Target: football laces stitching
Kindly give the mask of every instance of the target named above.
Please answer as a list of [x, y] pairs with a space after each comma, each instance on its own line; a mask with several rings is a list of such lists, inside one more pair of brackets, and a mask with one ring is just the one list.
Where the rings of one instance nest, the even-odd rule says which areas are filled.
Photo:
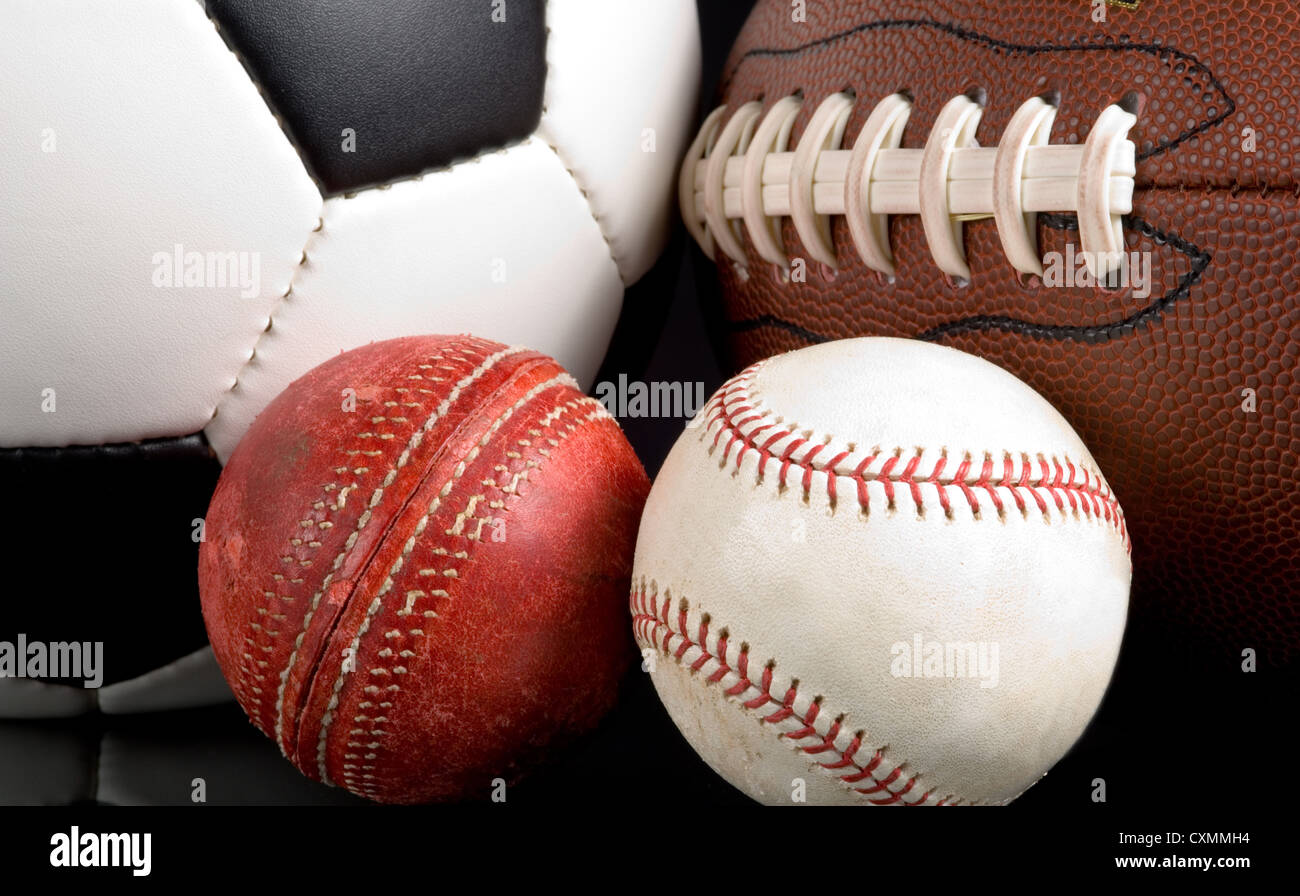
[[679, 200], [686, 227], [708, 256], [716, 260], [718, 248], [746, 275], [745, 235], [760, 258], [788, 271], [791, 263], [782, 241], [780, 218], [789, 217], [809, 256], [834, 270], [839, 264], [831, 233], [831, 216], [845, 216], [854, 249], [865, 265], [892, 278], [896, 271], [888, 232], [890, 215], [920, 215], [933, 262], [947, 275], [963, 282], [970, 278], [961, 236], [964, 221], [993, 218], [1007, 261], [1022, 274], [1044, 276], [1037, 243], [1036, 214], [1044, 212], [1076, 214], [1083, 259], [1097, 283], [1119, 271], [1124, 263], [1122, 216], [1131, 214], [1137, 151], [1127, 134], [1137, 123], [1137, 102], [1129, 97], [1103, 108], [1083, 144], [1050, 144], [1050, 133], [1058, 108], [1053, 94], [1031, 98], [1017, 109], [995, 147], [980, 147], [974, 137], [985, 106], [982, 90], [954, 97], [941, 109], [922, 148], [900, 147], [913, 102], [905, 93], [893, 93], [876, 103], [850, 149], [840, 147], [856, 100], [844, 91], [827, 96], [814, 112], [792, 151], [788, 142], [803, 101], [795, 95], [779, 99], [765, 112], [757, 100], [740, 106], [728, 119], [725, 105], [708, 116], [687, 154], [679, 180]]

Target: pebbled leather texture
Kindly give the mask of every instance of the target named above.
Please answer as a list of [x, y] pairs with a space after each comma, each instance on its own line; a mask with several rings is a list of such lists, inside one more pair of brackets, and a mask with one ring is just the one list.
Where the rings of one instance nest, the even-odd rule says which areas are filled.
[[[1019, 103], [1054, 89], [1061, 102], [1051, 143], [1081, 142], [1100, 109], [1134, 89], [1145, 99], [1134, 136], [1138, 150], [1137, 193], [1124, 229], [1128, 250], [1150, 253], [1151, 296], [1020, 282], [1004, 257], [992, 219], [965, 223], [965, 251], [973, 279], [962, 287], [943, 278], [932, 262], [919, 217], [892, 217], [889, 231], [898, 277], [890, 283], [861, 264], [843, 218], [832, 219], [837, 271], [810, 265], [806, 284], [787, 282], [747, 246], [750, 277], [725, 260], [718, 266], [729, 342], [737, 368], [775, 353], [830, 339], [866, 335], [918, 337], [978, 354], [1016, 374], [1058, 407], [1098, 457], [1127, 512], [1133, 544], [1135, 622], [1154, 638], [1172, 635], [1234, 655], [1251, 646], [1268, 665], [1293, 662], [1300, 639], [1295, 603], [1300, 565], [1300, 492], [1292, 484], [1300, 455], [1300, 286], [1294, 252], [1300, 237], [1300, 128], [1294, 114], [1300, 52], [1300, 33], [1293, 4], [1143, 3], [1133, 10], [1108, 6], [1106, 24], [1092, 22], [1090, 4], [1064, 0], [1011, 7], [988, 0], [931, 3], [903, 0], [809, 2], [806, 24], [791, 23], [789, 3], [771, 0], [758, 4], [732, 51], [718, 96], [730, 109], [759, 98], [765, 107], [800, 90], [805, 100], [790, 137], [794, 147], [821, 99], [846, 87], [857, 94], [844, 141], [850, 145], [876, 101], [902, 88], [916, 100], [902, 145], [921, 147], [942, 104], [970, 88], [984, 88], [988, 102], [976, 136], [980, 145], [994, 146]], [[1039, 215], [1039, 252], [1062, 252], [1078, 239], [1073, 216]], [[789, 255], [805, 254], [792, 223], [785, 218], [781, 232]], [[1242, 151], [1247, 128], [1257, 142], [1255, 152]]]
[[[207, 0], [207, 10], [283, 120], [327, 196], [409, 177], [521, 140], [534, 132], [541, 116], [547, 71], [545, 5], [544, 0], [513, 0], [504, 6], [505, 21], [494, 21], [492, 4], [445, 0], [386, 0], [380, 3], [320, 2], [316, 0]], [[353, 129], [356, 139], [352, 152], [344, 149], [343, 130]]]
[[[224, 469], [208, 513], [208, 539], [200, 551], [199, 576], [205, 622], [219, 663], [244, 710], [305, 774], [382, 802], [425, 802], [487, 795], [493, 778], [515, 779], [562, 743], [591, 728], [609, 707], [632, 654], [623, 612], [637, 525], [650, 482], [617, 424], [595, 400], [583, 396], [557, 362], [538, 353], [471, 337], [409, 337], [366, 346], [330, 360], [291, 385], [260, 415]], [[344, 390], [355, 390], [355, 411], [342, 410]]]
[[[1011, 801], [1047, 772], [1081, 734], [1103, 698], [1124, 632], [1131, 569], [1121, 510], [1088, 450], [1057, 411], [1012, 375], [971, 355], [910, 340], [853, 338], [804, 349], [758, 363], [723, 386], [676, 443], [653, 485], [637, 540], [631, 606], [638, 644], [657, 653], [651, 675], [666, 709], [701, 757], [735, 786], [765, 804], [790, 804], [796, 779], [804, 781], [808, 804], [967, 804]], [[997, 650], [997, 666], [955, 675], [899, 675], [897, 644], [911, 647], [916, 637], [943, 644], [983, 645], [985, 661]]]

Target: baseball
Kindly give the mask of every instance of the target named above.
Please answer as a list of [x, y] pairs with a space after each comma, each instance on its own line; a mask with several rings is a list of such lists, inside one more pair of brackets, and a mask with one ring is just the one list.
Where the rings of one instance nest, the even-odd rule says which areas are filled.
[[617, 424], [554, 360], [536, 352], [469, 337], [412, 337], [376, 343], [339, 355], [292, 384], [258, 417], [223, 471], [208, 513], [199, 559], [203, 615], [219, 665], [248, 716], [304, 774], [378, 801], [407, 803], [479, 797], [483, 800], [595, 723], [614, 702], [617, 686], [633, 655], [622, 602], [648, 479]]
[[660, 699], [683, 734], [708, 765], [760, 803], [915, 805], [1001, 804], [1025, 792], [1070, 749], [1096, 711], [1112, 674], [1125, 624], [1131, 571], [1128, 538], [1120, 505], [1084, 444], [1053, 406], [1012, 375], [972, 355], [920, 341], [864, 337], [823, 344], [758, 362], [722, 386], [679, 439], [653, 485], [638, 535], [630, 600], [634, 631]]

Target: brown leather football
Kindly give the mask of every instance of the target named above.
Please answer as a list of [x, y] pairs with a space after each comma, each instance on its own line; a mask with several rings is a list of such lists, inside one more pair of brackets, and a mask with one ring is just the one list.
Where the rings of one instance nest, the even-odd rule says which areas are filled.
[[1300, 363], [1300, 125], [1300, 18], [1285, 0], [1250, 3], [1058, 0], [1012, 5], [992, 0], [759, 1], [732, 51], [719, 86], [720, 111], [709, 118], [682, 170], [682, 210], [689, 229], [717, 264], [726, 334], [736, 367], [814, 342], [864, 335], [907, 336], [939, 342], [985, 357], [1016, 374], [1062, 410], [1089, 446], [1128, 514], [1133, 548], [1133, 621], [1148, 631], [1220, 648], [1220, 658], [1254, 647], [1266, 664], [1290, 664], [1297, 654], [1296, 596], [1300, 588]]

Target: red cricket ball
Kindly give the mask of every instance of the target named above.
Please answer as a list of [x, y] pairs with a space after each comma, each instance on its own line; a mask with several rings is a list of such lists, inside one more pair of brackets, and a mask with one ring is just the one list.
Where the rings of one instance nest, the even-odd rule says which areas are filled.
[[618, 425], [598, 402], [583, 395], [559, 363], [539, 353], [466, 336], [428, 336], [377, 342], [333, 358], [292, 384], [259, 415], [224, 469], [209, 509], [198, 567], [203, 613], [217, 659], [242, 708], [303, 773], [377, 801], [406, 803], [488, 796], [493, 779], [514, 780], [563, 742], [592, 727], [614, 701], [617, 685], [633, 653], [624, 611], [637, 527], [650, 482]]

